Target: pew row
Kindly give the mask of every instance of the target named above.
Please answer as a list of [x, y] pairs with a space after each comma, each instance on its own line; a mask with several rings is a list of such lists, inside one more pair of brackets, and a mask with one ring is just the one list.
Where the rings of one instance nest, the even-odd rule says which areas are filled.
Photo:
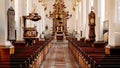
[[69, 38], [68, 41], [68, 45], [69, 49], [75, 58], [78, 64], [81, 64], [79, 65], [83, 68], [120, 68], [120, 55], [109, 55], [105, 54], [105, 49], [106, 48], [102, 47], [106, 45], [102, 43], [102, 46], [98, 46], [101, 44], [97, 45], [96, 43], [95, 45], [100, 47], [93, 47], [93, 44], [91, 43], [87, 43], [79, 41], [77, 41], [71, 38]]
[[34, 44], [34, 46], [26, 47], [23, 46], [26, 44], [20, 44], [19, 46], [19, 43], [15, 44], [14, 43], [15, 49], [15, 53], [9, 56], [11, 57], [8, 58], [0, 59], [0, 68], [39, 68], [39, 67], [42, 63], [45, 58], [46, 55], [51, 47], [51, 43], [52, 39], [51, 37], [50, 39], [48, 39], [44, 41], [39, 41]]

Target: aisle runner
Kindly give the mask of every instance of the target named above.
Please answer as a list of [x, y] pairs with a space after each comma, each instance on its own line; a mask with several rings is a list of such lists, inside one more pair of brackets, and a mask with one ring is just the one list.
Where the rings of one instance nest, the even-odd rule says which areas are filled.
[[79, 68], [77, 64], [73, 58], [68, 50], [68, 44], [66, 43], [53, 43], [51, 48], [49, 52], [46, 57], [45, 61], [43, 63], [40, 68]]

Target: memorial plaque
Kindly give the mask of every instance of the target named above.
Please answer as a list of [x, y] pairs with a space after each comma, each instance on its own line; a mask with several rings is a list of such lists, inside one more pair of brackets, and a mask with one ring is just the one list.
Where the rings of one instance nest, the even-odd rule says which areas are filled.
[[16, 40], [16, 36], [15, 23], [15, 12], [13, 8], [11, 7], [10, 7], [7, 12], [7, 17], [8, 25], [7, 23], [8, 27], [8, 40], [11, 41], [15, 41]]

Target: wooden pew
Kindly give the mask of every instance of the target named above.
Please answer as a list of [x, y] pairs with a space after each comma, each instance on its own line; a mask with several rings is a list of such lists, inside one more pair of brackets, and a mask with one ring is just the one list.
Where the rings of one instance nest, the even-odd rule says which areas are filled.
[[[105, 50], [103, 46], [105, 45], [101, 46], [103, 47], [98, 48], [94, 48], [90, 47], [91, 45], [84, 43], [80, 43], [82, 42], [78, 43], [78, 42], [74, 40], [68, 39], [69, 43], [68, 46], [69, 44], [69, 49], [73, 54], [78, 61], [81, 65], [83, 68], [91, 68], [89, 67], [94, 68], [112, 68], [110, 67], [115, 68], [119, 68], [120, 66], [120, 56], [118, 55], [114, 56], [116, 55], [109, 55], [111, 56], [105, 55]], [[86, 66], [89, 65], [91, 66]], [[79, 59], [78, 57], [79, 55]], [[97, 44], [96, 45], [97, 47]]]
[[[105, 67], [110, 65], [114, 65], [113, 66], [119, 64], [120, 60], [120, 56], [116, 56], [118, 55], [114, 56], [108, 56], [100, 57], [96, 56], [98, 57], [92, 56], [91, 57], [90, 61], [91, 59], [91, 63], [90, 63], [92, 68], [96, 68], [104, 65]], [[116, 64], [114, 64], [114, 63], [115, 63]]]
[[[3, 63], [0, 62], [0, 68], [38, 68], [38, 66], [42, 63], [41, 60], [42, 62], [44, 58], [48, 51], [51, 46], [50, 42], [51, 42], [52, 39], [48, 40], [50, 39], [46, 40], [45, 42], [38, 42], [33, 46], [35, 47], [22, 47], [18, 45], [17, 46], [15, 49], [15, 54], [11, 55], [9, 60], [9, 58], [3, 58], [6, 60], [1, 62]], [[9, 63], [11, 64], [8, 64]]]

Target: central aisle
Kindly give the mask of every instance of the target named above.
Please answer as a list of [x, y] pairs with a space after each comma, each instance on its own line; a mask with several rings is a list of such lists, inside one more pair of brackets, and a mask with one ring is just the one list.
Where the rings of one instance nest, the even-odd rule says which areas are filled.
[[52, 46], [50, 50], [46, 56], [46, 58], [40, 68], [80, 68], [74, 59], [71, 53], [69, 52], [68, 47], [68, 43], [66, 42], [54, 42], [53, 41]]

